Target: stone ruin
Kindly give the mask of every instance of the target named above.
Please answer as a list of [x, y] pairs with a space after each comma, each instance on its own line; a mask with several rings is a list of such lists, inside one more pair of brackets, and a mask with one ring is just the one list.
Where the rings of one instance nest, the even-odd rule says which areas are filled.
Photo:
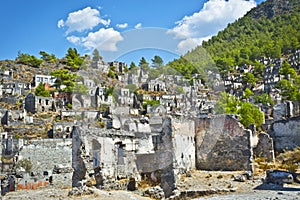
[[[88, 184], [94, 179], [98, 187], [106, 189], [128, 189], [133, 190], [137, 187], [137, 183], [145, 182], [153, 186], [159, 185], [167, 198], [171, 195], [176, 186], [176, 181], [184, 174], [193, 169], [206, 170], [241, 170], [253, 172], [253, 148], [263, 144], [258, 144], [258, 137], [254, 136], [251, 130], [244, 129], [235, 116], [227, 115], [218, 115], [213, 117], [194, 119], [173, 118], [167, 117], [163, 118], [154, 124], [150, 124], [151, 128], [151, 132], [141, 132], [143, 131], [130, 132], [121, 130], [88, 128], [84, 126], [74, 126], [72, 133], [72, 166], [74, 170], [72, 180], [72, 187], [81, 187]], [[265, 142], [265, 146], [271, 144]], [[262, 153], [258, 149], [257, 152]], [[257, 140], [255, 144], [255, 137]]]
[[[50, 184], [65, 187], [70, 186], [82, 188], [86, 186], [95, 185], [99, 188], [111, 190], [111, 189], [134, 190], [142, 183], [151, 187], [160, 186], [166, 198], [171, 196], [178, 180], [183, 175], [194, 169], [205, 170], [236, 170], [253, 171], [253, 155], [266, 157], [270, 160], [274, 159], [272, 148], [273, 141], [267, 133], [256, 135], [253, 131], [244, 129], [234, 115], [219, 115], [202, 118], [169, 117], [153, 116], [144, 122], [148, 129], [140, 128], [134, 121], [126, 119], [119, 130], [113, 129], [95, 128], [86, 123], [56, 123], [54, 127], [54, 135], [66, 137], [59, 139], [35, 140], [20, 140], [16, 141], [17, 146], [13, 145], [13, 140], [2, 139], [2, 156], [10, 152], [10, 158], [17, 160], [28, 159], [34, 166], [32, 173], [27, 173], [21, 167], [19, 171], [23, 178], [14, 178], [15, 182], [7, 185], [6, 189], [12, 186], [17, 189], [32, 189]], [[7, 183], [9, 177], [16, 177], [17, 173], [2, 180], [2, 183]], [[7, 170], [13, 163], [7, 162]], [[137, 126], [132, 132], [133, 125]]]

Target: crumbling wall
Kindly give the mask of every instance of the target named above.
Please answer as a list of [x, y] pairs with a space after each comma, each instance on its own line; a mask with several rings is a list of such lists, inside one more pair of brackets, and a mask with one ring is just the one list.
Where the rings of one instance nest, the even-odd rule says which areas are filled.
[[[35, 178], [35, 180], [47, 181], [51, 183], [56, 186], [63, 187], [67, 187], [71, 186], [72, 169], [71, 164], [72, 160], [71, 156], [72, 150], [72, 143], [71, 139], [43, 139], [39, 140], [31, 140], [20, 149], [18, 160], [27, 159], [32, 163], [32, 169], [31, 178]], [[23, 182], [29, 182], [31, 180], [25, 180], [24, 178]], [[60, 171], [57, 170], [59, 167]]]
[[174, 154], [175, 158], [174, 159], [174, 168], [176, 169], [177, 173], [188, 171], [195, 168], [195, 121], [193, 120], [183, 119], [179, 119], [173, 118], [172, 121], [172, 127], [173, 131], [172, 132], [173, 136]]
[[275, 151], [291, 150], [299, 146], [300, 144], [300, 117], [296, 117], [285, 120], [278, 121], [273, 123], [272, 127], [272, 131], [270, 134], [272, 137], [274, 141], [274, 147]]
[[253, 149], [254, 156], [257, 158], [265, 158], [267, 162], [274, 162], [275, 160], [274, 149], [273, 144], [273, 140], [267, 133], [261, 132], [263, 133], [259, 133], [258, 138], [258, 142], [256, 146]]
[[[134, 138], [134, 133], [123, 131], [82, 127], [74, 126], [72, 131], [73, 145], [73, 153], [72, 151], [74, 172], [73, 177], [73, 186], [78, 186], [89, 179], [89, 175], [94, 174], [96, 175], [96, 180], [102, 180], [97, 184], [102, 184], [106, 180], [112, 182], [117, 179], [133, 177], [137, 174], [135, 160], [136, 142]], [[96, 174], [94, 168], [97, 171]]]
[[164, 192], [166, 197], [170, 196], [175, 187], [174, 163], [174, 154], [172, 128], [172, 122], [170, 118], [166, 118], [161, 121], [162, 122], [161, 127], [161, 132], [154, 134], [154, 138], [156, 138], [151, 141], [154, 143], [154, 153], [145, 153], [136, 155], [137, 159], [136, 161], [137, 167], [139, 173], [145, 175], [149, 175], [151, 176], [146, 178], [150, 179], [154, 183], [159, 183]]
[[196, 169], [209, 170], [253, 170], [252, 159], [253, 154], [250, 141], [251, 137], [251, 130], [245, 130], [235, 117], [230, 115], [217, 115], [210, 117], [197, 119], [195, 125], [196, 131]]

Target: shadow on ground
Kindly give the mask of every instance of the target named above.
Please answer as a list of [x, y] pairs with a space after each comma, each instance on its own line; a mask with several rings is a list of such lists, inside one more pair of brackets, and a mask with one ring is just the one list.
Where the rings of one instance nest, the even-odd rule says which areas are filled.
[[280, 185], [268, 183], [264, 183], [254, 188], [254, 190], [265, 190], [282, 191], [296, 191], [300, 192], [300, 186], [299, 184], [295, 185], [296, 184], [291, 185], [287, 184], [283, 185]]

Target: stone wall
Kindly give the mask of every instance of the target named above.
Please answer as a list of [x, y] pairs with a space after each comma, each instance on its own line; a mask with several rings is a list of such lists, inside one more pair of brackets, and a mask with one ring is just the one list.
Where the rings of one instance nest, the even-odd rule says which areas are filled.
[[291, 150], [299, 146], [300, 144], [300, 117], [295, 117], [287, 120], [283, 120], [279, 121], [273, 123], [272, 128], [272, 130], [270, 134], [274, 141], [274, 147], [275, 151]]
[[[67, 187], [71, 186], [72, 166], [71, 168], [72, 159], [71, 155], [72, 151], [72, 139], [43, 139], [41, 140], [31, 140], [21, 148], [19, 155], [18, 160], [29, 159], [33, 165], [32, 170], [32, 174], [36, 179], [44, 181], [48, 181], [54, 185], [60, 187]], [[24, 180], [23, 181], [25, 185], [25, 181], [30, 182], [30, 180]], [[31, 180], [34, 177], [30, 177]]]
[[72, 132], [73, 149], [72, 156], [73, 161], [72, 165], [74, 169], [73, 178], [73, 186], [78, 186], [88, 180], [88, 174], [95, 174], [94, 169], [96, 168], [100, 169], [100, 173], [103, 179], [112, 181], [121, 178], [134, 177], [137, 172], [135, 162], [136, 141], [134, 137], [134, 133], [131, 132], [91, 128], [74, 126]]
[[258, 135], [258, 141], [257, 145], [253, 148], [253, 151], [255, 158], [265, 158], [267, 162], [273, 162], [275, 161], [275, 157], [273, 144], [273, 140], [267, 133], [263, 133], [263, 132]]
[[174, 168], [179, 172], [183, 172], [188, 171], [195, 168], [195, 120], [179, 119], [173, 118], [172, 121], [172, 130], [174, 150], [174, 157], [175, 155], [174, 162], [175, 163]]
[[203, 170], [249, 170], [253, 171], [252, 158], [253, 154], [251, 146], [251, 139], [252, 135], [250, 130], [245, 130], [235, 117], [230, 115], [217, 115], [212, 117], [196, 119], [196, 168]]

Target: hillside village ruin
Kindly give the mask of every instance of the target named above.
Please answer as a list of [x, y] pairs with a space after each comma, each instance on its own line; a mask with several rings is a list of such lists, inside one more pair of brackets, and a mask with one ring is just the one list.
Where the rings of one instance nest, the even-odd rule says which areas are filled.
[[[229, 74], [221, 78], [220, 74], [211, 73], [212, 86], [208, 87], [196, 78], [191, 85], [182, 75], [163, 75], [154, 79], [149, 78], [147, 70], [139, 68], [133, 72], [125, 70], [127, 64], [119, 62], [106, 63], [100, 59], [91, 61], [86, 69], [80, 70], [76, 73], [83, 78], [80, 84], [84, 84], [88, 89], [88, 94], [72, 93], [72, 94], [53, 92], [51, 97], [34, 96], [33, 90], [41, 83], [50, 87], [55, 81], [48, 68], [38, 68], [33, 75], [27, 72], [26, 67], [19, 64], [2, 62], [0, 72], [1, 78], [0, 91], [1, 105], [0, 109], [1, 123], [1, 194], [16, 190], [31, 189], [53, 185], [59, 188], [78, 187], [85, 185], [94, 185], [103, 189], [112, 189], [135, 190], [138, 182], [142, 181], [161, 187], [166, 197], [171, 196], [179, 177], [193, 169], [203, 170], [254, 171], [254, 158], [261, 157], [272, 163], [275, 158], [275, 153], [300, 146], [300, 130], [299, 103], [295, 101], [284, 101], [274, 86], [283, 77], [278, 73], [284, 59], [261, 58], [260, 61], [265, 67], [263, 82], [256, 85], [255, 92], [268, 92], [276, 105], [256, 105], [264, 112], [265, 118], [261, 131], [257, 131], [256, 126], [243, 127], [236, 115], [216, 115], [214, 109], [217, 94], [224, 90], [238, 97], [242, 96], [242, 76], [247, 72], [252, 72], [254, 66], [248, 65], [237, 67], [241, 73], [237, 75]], [[300, 49], [286, 59], [299, 74], [300, 68]], [[117, 75], [114, 79], [107, 78], [107, 74], [112, 67]], [[134, 85], [145, 92], [137, 93], [130, 90], [128, 85]], [[106, 94], [109, 85], [116, 85], [111, 95]], [[144, 103], [153, 101], [160, 102], [154, 105]]]

